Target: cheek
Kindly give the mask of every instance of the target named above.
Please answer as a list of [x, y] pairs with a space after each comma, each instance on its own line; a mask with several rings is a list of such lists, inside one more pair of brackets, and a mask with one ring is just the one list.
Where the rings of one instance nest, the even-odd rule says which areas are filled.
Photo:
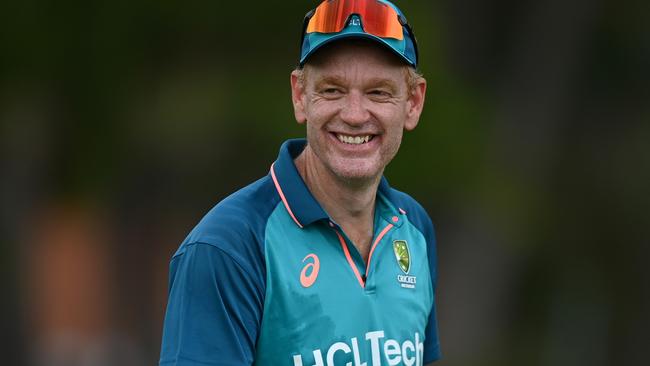
[[389, 146], [388, 145], [388, 149], [392, 151], [396, 151], [399, 147], [401, 143], [403, 135], [403, 130], [400, 128], [395, 128], [394, 130], [390, 131], [389, 138], [387, 142]]
[[385, 116], [385, 121], [387, 121], [384, 127], [386, 132], [386, 153], [390, 155], [394, 155], [397, 151], [401, 143], [403, 137], [404, 131], [405, 115], [397, 111], [393, 110], [393, 112]]
[[381, 118], [385, 123], [385, 128], [393, 134], [399, 132], [400, 136], [403, 131], [407, 117], [402, 108], [398, 107], [399, 108], [393, 108], [389, 110], [385, 111]]
[[339, 109], [336, 103], [328, 102], [314, 102], [309, 105], [305, 110], [305, 114], [307, 121], [313, 125], [312, 127], [319, 127], [325, 124], [329, 120], [333, 119]]

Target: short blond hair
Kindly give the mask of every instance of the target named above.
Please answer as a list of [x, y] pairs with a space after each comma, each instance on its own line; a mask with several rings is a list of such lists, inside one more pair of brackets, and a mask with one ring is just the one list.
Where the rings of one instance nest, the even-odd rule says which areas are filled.
[[413, 92], [421, 82], [425, 81], [425, 79], [422, 73], [415, 68], [409, 66], [405, 66], [406, 80], [409, 91]]

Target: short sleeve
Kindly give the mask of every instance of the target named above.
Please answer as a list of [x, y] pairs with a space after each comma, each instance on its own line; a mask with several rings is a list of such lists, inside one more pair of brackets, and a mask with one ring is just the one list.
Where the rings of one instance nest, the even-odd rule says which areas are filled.
[[217, 246], [203, 243], [194, 243], [184, 246], [172, 259], [170, 266], [170, 277], [168, 303], [164, 321], [160, 365], [167, 366], [213, 365], [218, 366], [251, 365], [254, 359], [256, 338], [260, 327], [263, 305], [263, 284], [254, 274], [258, 272], [248, 268]]

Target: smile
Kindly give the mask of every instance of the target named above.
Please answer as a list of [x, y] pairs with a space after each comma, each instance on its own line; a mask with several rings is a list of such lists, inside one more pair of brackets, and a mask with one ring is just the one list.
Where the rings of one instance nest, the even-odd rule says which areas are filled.
[[357, 145], [363, 144], [367, 143], [372, 140], [374, 136], [370, 135], [360, 136], [354, 136], [339, 134], [337, 132], [336, 136], [340, 142], [348, 144]]

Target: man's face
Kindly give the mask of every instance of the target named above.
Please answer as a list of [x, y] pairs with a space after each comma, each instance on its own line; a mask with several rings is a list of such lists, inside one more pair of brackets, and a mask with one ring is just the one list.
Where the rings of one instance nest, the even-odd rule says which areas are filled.
[[416, 128], [423, 106], [426, 84], [423, 79], [413, 88], [409, 88], [406, 81], [407, 69], [396, 57], [377, 45], [367, 42], [340, 42], [313, 56], [313, 60], [305, 67], [302, 83], [296, 72], [292, 73], [292, 93], [295, 115], [298, 122], [306, 124], [308, 145], [316, 157], [316, 163], [321, 164], [337, 177], [347, 180], [373, 179], [379, 176], [398, 151], [404, 131]]

